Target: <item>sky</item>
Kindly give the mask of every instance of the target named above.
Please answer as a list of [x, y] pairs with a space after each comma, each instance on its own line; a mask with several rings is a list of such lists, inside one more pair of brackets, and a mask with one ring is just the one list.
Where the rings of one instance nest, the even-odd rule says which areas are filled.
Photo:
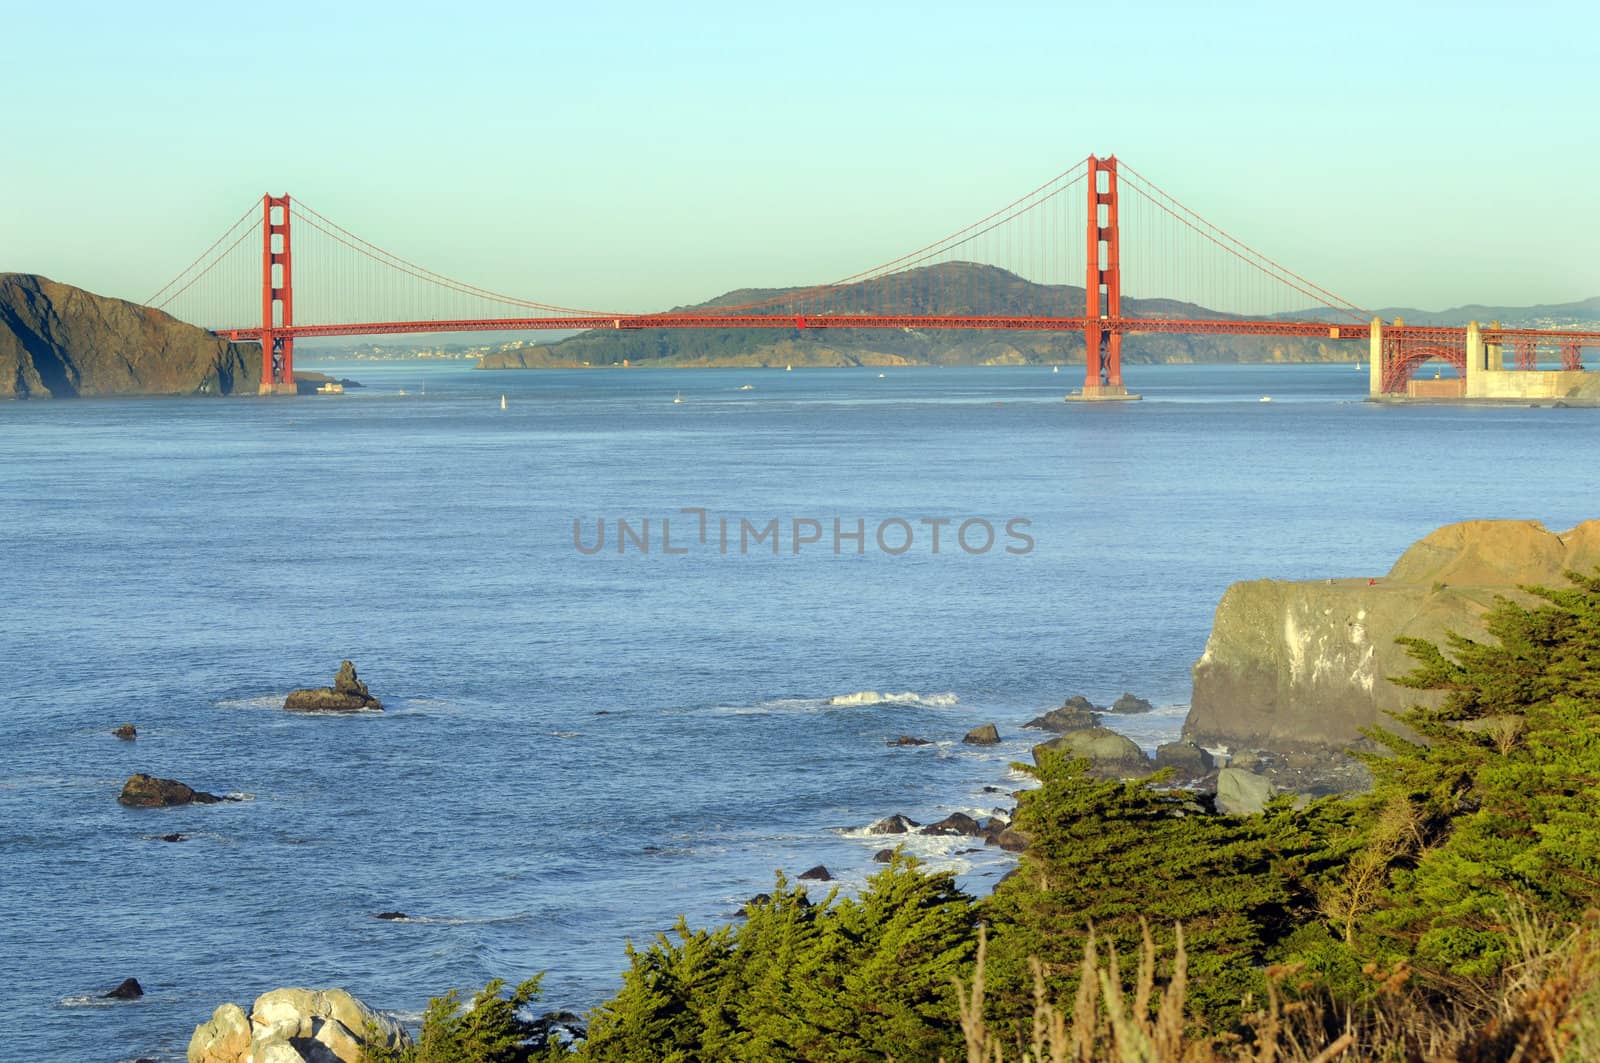
[[476, 284], [566, 306], [652, 310], [697, 301], [730, 288], [822, 282], [892, 258], [972, 222], [1090, 154], [1116, 154], [1200, 213], [1310, 279], [1363, 306], [1523, 305], [1600, 296], [1600, 13], [1588, 3], [1110, 3], [602, 3], [97, 3], [0, 0], [8, 103], [0, 148], [0, 271], [36, 272], [107, 294], [143, 301], [215, 239], [263, 192], [288, 192], [350, 229], [406, 257]]

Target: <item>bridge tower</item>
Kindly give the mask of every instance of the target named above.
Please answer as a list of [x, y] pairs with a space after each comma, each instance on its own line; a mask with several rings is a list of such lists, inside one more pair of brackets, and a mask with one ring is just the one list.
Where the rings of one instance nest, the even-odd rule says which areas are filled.
[[278, 197], [263, 195], [262, 316], [261, 338], [263, 366], [259, 392], [263, 394], [296, 394], [293, 366], [293, 335], [279, 335], [277, 329], [293, 325], [293, 301], [290, 214], [290, 198], [287, 194]]
[[1091, 155], [1087, 161], [1087, 256], [1085, 280], [1086, 298], [1086, 377], [1082, 390], [1071, 397], [1080, 401], [1139, 399], [1127, 391], [1121, 376], [1121, 330], [1102, 326], [1103, 321], [1120, 319], [1120, 260], [1118, 206], [1117, 161], [1114, 155], [1103, 159]]

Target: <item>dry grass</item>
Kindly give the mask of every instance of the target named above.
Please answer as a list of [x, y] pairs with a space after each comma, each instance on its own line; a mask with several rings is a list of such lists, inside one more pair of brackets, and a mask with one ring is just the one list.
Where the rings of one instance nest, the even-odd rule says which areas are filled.
[[1566, 934], [1521, 912], [1513, 913], [1508, 930], [1520, 959], [1496, 987], [1479, 987], [1478, 1000], [1464, 996], [1448, 1000], [1412, 987], [1408, 969], [1371, 973], [1381, 984], [1375, 1003], [1357, 1013], [1338, 1015], [1312, 1001], [1285, 1002], [1280, 986], [1294, 969], [1269, 969], [1267, 1007], [1246, 1018], [1244, 1035], [1194, 1030], [1185, 1017], [1187, 956], [1179, 926], [1171, 977], [1157, 986], [1156, 949], [1147, 928], [1131, 987], [1126, 985], [1114, 949], [1103, 960], [1092, 933], [1084, 951], [1078, 990], [1069, 1012], [1047, 999], [1042, 965], [1034, 959], [1034, 1010], [1025, 1043], [1007, 1043], [987, 1029], [983, 1018], [987, 937], [981, 934], [971, 987], [956, 984], [968, 1063], [1332, 1063], [1579, 1063], [1600, 1058], [1600, 920]]

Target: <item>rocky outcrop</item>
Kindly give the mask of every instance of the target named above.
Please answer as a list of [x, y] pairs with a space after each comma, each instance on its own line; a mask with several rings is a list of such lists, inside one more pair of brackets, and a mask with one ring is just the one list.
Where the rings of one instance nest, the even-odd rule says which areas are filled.
[[975, 819], [963, 813], [957, 812], [941, 820], [921, 828], [917, 833], [922, 835], [937, 836], [979, 836], [985, 832]]
[[1233, 584], [1222, 597], [1204, 654], [1194, 667], [1191, 709], [1184, 727], [1185, 738], [1203, 745], [1288, 752], [1349, 747], [1361, 740], [1360, 729], [1391, 721], [1389, 715], [1428, 696], [1389, 681], [1412, 670], [1414, 663], [1395, 638], [1409, 635], [1439, 642], [1449, 630], [1481, 638], [1483, 614], [1500, 595], [1527, 603], [1526, 585], [1565, 586], [1565, 570], [1592, 571], [1600, 562], [1600, 521], [1590, 521], [1559, 535], [1532, 521], [1474, 521], [1443, 526], [1408, 549], [1385, 577], [1292, 582], [1262, 580]]
[[366, 684], [358, 678], [352, 661], [343, 660], [332, 687], [301, 689], [293, 690], [285, 699], [284, 708], [295, 711], [338, 712], [381, 710], [381, 701], [371, 696]]
[[189, 1044], [187, 1054], [187, 1063], [248, 1063], [251, 1059], [251, 1028], [249, 1018], [237, 1004], [225, 1003], [215, 1010], [210, 1020], [197, 1026]]
[[825, 865], [817, 865], [799, 874], [798, 879], [804, 881], [832, 881], [833, 877]]
[[1097, 727], [1066, 733], [1051, 741], [1034, 746], [1032, 752], [1036, 765], [1045, 751], [1057, 752], [1071, 759], [1088, 759], [1090, 773], [1101, 778], [1132, 778], [1149, 774], [1151, 767], [1148, 759], [1138, 745], [1129, 738], [1107, 728]]
[[1121, 714], [1129, 714], [1146, 713], [1153, 710], [1154, 706], [1150, 701], [1136, 696], [1131, 693], [1123, 693], [1110, 707], [1109, 711]]
[[0, 273], [0, 398], [37, 398], [120, 395], [256, 394], [262, 359], [258, 345], [229, 343], [158, 310], [92, 293], [35, 275]]
[[137, 1000], [143, 996], [143, 988], [136, 978], [130, 978], [125, 979], [116, 987], [103, 995], [106, 999], [129, 1000]]
[[1036, 717], [1024, 724], [1025, 728], [1040, 729], [1056, 733], [1063, 733], [1097, 727], [1100, 723], [1100, 713], [1084, 698], [1075, 695], [1060, 707]]
[[222, 802], [224, 798], [217, 795], [195, 790], [183, 783], [175, 780], [157, 778], [140, 772], [127, 780], [118, 798], [118, 802], [129, 807], [168, 807], [195, 803], [208, 804]]
[[962, 740], [963, 744], [976, 745], [991, 745], [998, 744], [1000, 740], [997, 726], [993, 723], [988, 723], [969, 730]]
[[887, 741], [887, 744], [894, 747], [911, 747], [924, 746], [932, 744], [929, 740], [909, 735], [901, 734], [898, 738]]
[[901, 834], [910, 832], [918, 827], [918, 823], [900, 814], [895, 814], [875, 822], [864, 829], [866, 834], [873, 835]]
[[137, 732], [135, 726], [130, 723], [126, 723], [113, 730], [112, 734], [119, 739], [132, 741], [137, 738]]
[[187, 1063], [360, 1063], [368, 1029], [374, 1031], [380, 1044], [396, 1050], [409, 1044], [409, 1035], [396, 1020], [375, 1012], [345, 990], [275, 989], [258, 997], [247, 1021], [240, 1007], [227, 1003], [216, 1009], [210, 1021], [197, 1026], [188, 1047]]
[[1190, 781], [1204, 777], [1215, 768], [1214, 759], [1207, 750], [1191, 742], [1180, 742], [1161, 744], [1156, 750], [1155, 765], [1157, 769], [1171, 769], [1177, 780]]

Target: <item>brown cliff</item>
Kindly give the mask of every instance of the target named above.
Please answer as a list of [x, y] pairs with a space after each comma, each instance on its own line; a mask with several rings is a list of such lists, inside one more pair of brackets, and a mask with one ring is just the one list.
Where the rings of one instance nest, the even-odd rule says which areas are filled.
[[261, 357], [258, 344], [231, 344], [157, 310], [92, 293], [32, 274], [0, 274], [0, 398], [37, 398], [116, 395], [255, 394], [258, 389]]

